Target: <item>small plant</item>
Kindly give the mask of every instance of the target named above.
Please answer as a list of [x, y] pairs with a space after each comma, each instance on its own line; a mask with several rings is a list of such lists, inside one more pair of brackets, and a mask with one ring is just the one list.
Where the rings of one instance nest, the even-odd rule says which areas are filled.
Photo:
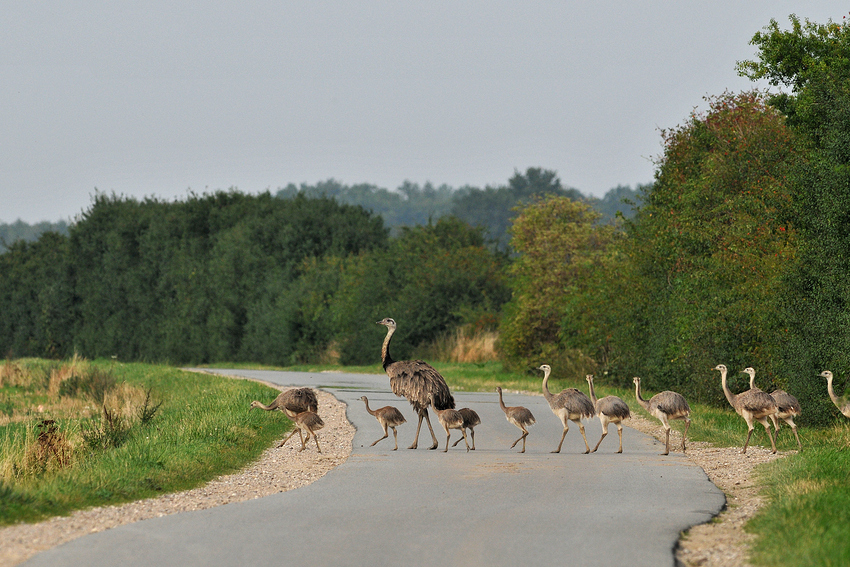
[[163, 402], [161, 401], [155, 405], [152, 405], [151, 396], [152, 388], [149, 387], [146, 391], [144, 404], [139, 409], [138, 414], [140, 422], [143, 426], [147, 425], [154, 417], [159, 408], [162, 406]]
[[104, 405], [102, 408], [103, 417], [101, 421], [94, 423], [88, 427], [84, 427], [82, 431], [82, 436], [84, 441], [88, 447], [94, 450], [116, 448], [120, 446], [126, 441], [129, 436], [130, 426], [125, 419], [120, 416], [117, 411], [111, 411]]

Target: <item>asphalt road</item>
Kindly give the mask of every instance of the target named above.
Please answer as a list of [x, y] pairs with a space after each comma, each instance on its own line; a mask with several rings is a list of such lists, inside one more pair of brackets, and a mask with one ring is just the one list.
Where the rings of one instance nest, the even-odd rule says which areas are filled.
[[[552, 454], [560, 438], [561, 426], [542, 397], [505, 394], [505, 404], [528, 406], [538, 421], [530, 430], [525, 455], [508, 448], [521, 432], [505, 420], [495, 393], [455, 393], [458, 407], [471, 407], [479, 413], [483, 423], [476, 428], [476, 451], [466, 452], [462, 442], [444, 454], [445, 434], [434, 416], [432, 420], [441, 451], [430, 451], [431, 439], [424, 423], [418, 450], [408, 450], [416, 428], [415, 414], [407, 401], [391, 394], [386, 375], [215, 370], [281, 384], [324, 388], [348, 404], [347, 417], [357, 427], [352, 455], [347, 462], [307, 487], [255, 500], [134, 523], [78, 539], [33, 557], [26, 566], [96, 566], [117, 565], [232, 566], [271, 562], [286, 565], [438, 565], [446, 562], [485, 566], [526, 564], [656, 566], [675, 565], [673, 551], [681, 531], [710, 519], [722, 509], [726, 499], [700, 469], [679, 453], [660, 457], [664, 445], [628, 427], [624, 432], [624, 454], [617, 454], [617, 434], [614, 426], [596, 454], [586, 455], [578, 428], [572, 425], [560, 454]], [[372, 408], [395, 404], [409, 421], [399, 428], [399, 451], [392, 451], [392, 435], [374, 447], [368, 445], [383, 434], [375, 418], [367, 414], [359, 396], [368, 395]], [[585, 425], [591, 448], [602, 433], [596, 418]]]

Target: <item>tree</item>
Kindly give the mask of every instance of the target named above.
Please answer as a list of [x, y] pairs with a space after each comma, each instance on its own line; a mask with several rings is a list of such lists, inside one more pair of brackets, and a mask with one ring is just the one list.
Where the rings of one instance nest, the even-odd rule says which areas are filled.
[[512, 298], [505, 309], [500, 340], [502, 353], [511, 365], [521, 368], [537, 367], [542, 361], [579, 372], [593, 368], [599, 336], [588, 339], [586, 310], [594, 280], [603, 269], [608, 247], [614, 236], [614, 228], [609, 225], [595, 225], [600, 216], [587, 205], [562, 196], [547, 195], [517, 209], [518, 214], [510, 230], [512, 247], [519, 253], [510, 269]]
[[664, 132], [664, 152], [658, 163], [655, 183], [643, 194], [642, 205], [634, 219], [627, 222], [623, 253], [628, 260], [624, 283], [633, 288], [629, 301], [620, 302], [625, 324], [616, 326], [615, 340], [621, 357], [617, 364], [619, 372], [644, 376], [654, 389], [675, 389], [695, 400], [723, 402], [712, 367], [722, 361], [731, 367], [753, 366], [759, 368], [760, 384], [785, 386], [787, 378], [777, 362], [783, 339], [776, 299], [788, 266], [796, 253], [796, 230], [790, 214], [790, 189], [787, 176], [797, 158], [793, 138], [781, 115], [766, 104], [759, 93], [740, 93], [710, 98], [708, 113], [694, 114], [684, 126]]
[[46, 232], [35, 242], [18, 241], [10, 245], [9, 250], [0, 257], [0, 342], [3, 355], [57, 358], [68, 356], [73, 352], [71, 311], [72, 293], [68, 275], [67, 238], [59, 233]]
[[794, 189], [792, 215], [800, 232], [799, 253], [786, 279], [782, 297], [783, 314], [787, 323], [787, 340], [782, 352], [792, 391], [799, 397], [811, 422], [824, 422], [836, 412], [823, 397], [823, 384], [812, 378], [827, 367], [839, 376], [850, 372], [850, 25], [833, 23], [820, 24], [790, 16], [791, 30], [781, 30], [775, 19], [750, 42], [758, 47], [758, 60], [739, 63], [739, 73], [754, 79], [767, 78], [773, 85], [783, 85], [791, 91], [772, 96], [770, 102], [782, 111], [804, 144], [805, 154], [790, 175]]
[[343, 265], [339, 289], [330, 306], [338, 330], [335, 338], [343, 363], [366, 363], [378, 360], [381, 336], [373, 322], [388, 316], [394, 317], [399, 325], [394, 344], [396, 358], [410, 357], [415, 348], [427, 344], [459, 326], [496, 320], [509, 293], [503, 279], [504, 257], [487, 248], [481, 230], [473, 228], [456, 218], [445, 217], [425, 226], [405, 227], [387, 249], [349, 258]]
[[582, 200], [582, 194], [576, 190], [564, 188], [555, 171], [538, 168], [528, 168], [524, 174], [516, 171], [506, 186], [496, 187], [488, 187], [482, 190], [469, 187], [455, 196], [452, 209], [452, 214], [472, 225], [484, 228], [486, 236], [504, 249], [508, 244], [510, 238], [508, 230], [516, 213], [515, 207], [530, 202], [532, 198], [547, 195], [557, 195]]

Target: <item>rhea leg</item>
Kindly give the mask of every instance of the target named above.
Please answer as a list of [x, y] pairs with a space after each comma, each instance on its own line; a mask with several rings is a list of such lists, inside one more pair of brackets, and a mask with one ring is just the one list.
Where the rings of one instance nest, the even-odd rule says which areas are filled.
[[795, 437], [798, 444], [798, 448], [801, 452], [802, 446], [798, 435], [797, 428], [793, 421], [793, 418], [788, 418], [784, 420], [785, 422], [789, 424]]
[[559, 453], [561, 449], [566, 435], [569, 429], [569, 426], [566, 420], [563, 421], [564, 427], [561, 439], [559, 444], [556, 450], [552, 451], [552, 453]]
[[621, 423], [617, 423], [618, 432], [619, 436], [619, 448], [618, 453], [622, 453], [623, 451], [622, 446], [622, 442], [623, 428]]
[[751, 425], [748, 429], [748, 432], [744, 446], [741, 452], [743, 454], [745, 454], [747, 449], [750, 438], [753, 431], [753, 427]]
[[[280, 443], [277, 447], [278, 448], [282, 447], [296, 432], [300, 434], [301, 432], [300, 428], [296, 428], [287, 435]], [[303, 443], [303, 435], [302, 437], [302, 445]]]
[[465, 428], [461, 428], [461, 433], [462, 431], [464, 441], [468, 452], [470, 451], [470, 447], [468, 442], [467, 440], [467, 436], [465, 430]]
[[771, 431], [769, 423], [766, 418], [761, 418], [763, 419], [759, 420], [765, 429], [769, 437], [771, 443], [772, 449], [772, 453], [776, 453], [777, 451], [772, 431]]
[[433, 444], [429, 449], [438, 449], [438, 442], [431, 424], [429, 415], [426, 407], [423, 411], [424, 411], [424, 417], [428, 426], [430, 432], [432, 436]]
[[463, 436], [462, 436], [456, 440], [452, 445], [452, 447], [458, 446], [456, 445], [460, 443], [459, 442], [463, 439]]
[[572, 420], [578, 424], [580, 431], [586, 445], [586, 449], [585, 454], [591, 453], [590, 452], [590, 448], [588, 443], [587, 440], [585, 432], [585, 428], [581, 421], [574, 420]]
[[397, 450], [398, 449], [397, 436], [397, 432], [396, 427], [393, 426], [392, 428], [394, 436], [395, 446], [393, 450]]
[[380, 441], [388, 437], [387, 424], [383, 423], [384, 436], [380, 438], [371, 444], [370, 447], [375, 445], [376, 444]]
[[[420, 432], [421, 427], [424, 416], [422, 411], [418, 412], [419, 419], [416, 433], [413, 444], [408, 449], [417, 449], [418, 445], [418, 439]], [[430, 427], [430, 421], [429, 423], [429, 429]], [[433, 436], [433, 430], [432, 433]]]
[[600, 439], [594, 448], [591, 452], [596, 452], [602, 441], [607, 435], [609, 422], [605, 421], [602, 421], [602, 435]]
[[690, 418], [685, 418], [686, 423], [685, 430], [683, 434], [682, 447], [683, 452], [685, 452], [686, 448], [686, 443], [687, 433], [691, 422]]
[[520, 441], [524, 442], [523, 443], [523, 447], [520, 453], [524, 453], [525, 451], [525, 440], [528, 434], [528, 432], [526, 429], [522, 428], [523, 433], [511, 446], [511, 448], [514, 448], [516, 444]]

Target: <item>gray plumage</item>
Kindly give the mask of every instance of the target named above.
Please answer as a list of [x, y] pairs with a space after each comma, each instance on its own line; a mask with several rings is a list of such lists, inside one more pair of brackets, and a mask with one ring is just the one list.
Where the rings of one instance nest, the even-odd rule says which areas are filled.
[[375, 417], [383, 429], [384, 435], [369, 446], [373, 446], [382, 440], [388, 437], [388, 428], [392, 429], [394, 434], [395, 446], [394, 451], [398, 448], [396, 427], [406, 422], [405, 418], [397, 408], [392, 406], [385, 406], [371, 411], [368, 400], [365, 395], [360, 398], [365, 404], [367, 412]]
[[619, 438], [619, 448], [618, 453], [622, 453], [622, 421], [631, 417], [629, 406], [621, 398], [611, 395], [598, 399], [596, 398], [593, 381], [593, 375], [587, 375], [586, 377], [589, 387], [590, 398], [595, 407], [596, 413], [600, 420], [602, 427], [602, 435], [594, 448], [591, 452], [595, 452], [598, 448], [604, 438], [607, 436], [609, 423], [613, 423], [617, 426]]
[[[755, 387], [736, 395], [729, 390], [727, 383], [727, 367], [721, 363], [714, 368], [721, 372], [721, 381], [723, 390], [728, 402], [745, 421], [748, 427], [748, 433], [741, 453], [745, 455], [754, 427], [754, 422], [758, 422], [763, 425], [770, 439], [773, 453], [777, 453], [773, 435], [769, 426], [768, 416], [777, 412], [776, 402], [770, 395]], [[746, 368], [743, 373], [756, 372], [751, 368]]]
[[293, 436], [295, 432], [301, 432], [302, 447], [297, 451], [302, 452], [306, 447], [306, 443], [309, 439], [311, 435], [315, 441], [317, 448], [317, 452], [321, 453], [317, 437], [315, 432], [321, 430], [325, 424], [319, 415], [311, 411], [307, 411], [296, 414], [293, 418], [296, 428], [276, 447], [281, 448], [289, 438]]
[[[464, 419], [460, 411], [453, 409], [439, 409], [434, 406], [434, 410], [447, 435], [446, 442], [446, 448], [444, 452], [448, 452], [450, 437], [450, 429], [460, 429], [466, 444], [467, 453], [470, 449], [464, 427]], [[436, 398], [433, 393], [429, 393], [429, 399], [433, 405]]]
[[[471, 446], [471, 450], [475, 450], [475, 436], [474, 427], [481, 423], [480, 416], [473, 410], [469, 408], [462, 408], [457, 411], [463, 416], [463, 426], [464, 430], [468, 429], [472, 444]], [[462, 439], [462, 437], [456, 440], [452, 445], [454, 448]]]
[[797, 398], [783, 390], [779, 390], [772, 391], [770, 395], [777, 404], [777, 412], [771, 415], [771, 419], [774, 425], [775, 432], [775, 436], [778, 436], [779, 424], [779, 420], [785, 421], [790, 426], [798, 444], [798, 450], [802, 450], [802, 446], [799, 437], [796, 424], [793, 421], [795, 417], [801, 415], [801, 407]]
[[296, 414], [307, 411], [316, 413], [318, 409], [318, 402], [316, 394], [312, 388], [294, 388], [281, 392], [270, 405], [267, 406], [258, 401], [251, 402], [251, 409], [258, 408], [268, 411], [279, 410], [284, 412], [292, 419]]
[[382, 364], [390, 380], [390, 386], [393, 393], [397, 396], [407, 398], [419, 417], [416, 435], [413, 444], [408, 448], [416, 449], [418, 445], [418, 436], [424, 418], [432, 435], [433, 444], [429, 449], [436, 449], [438, 445], [428, 414], [429, 397], [433, 394], [434, 398], [434, 409], [455, 409], [455, 402], [445, 381], [438, 371], [428, 364], [420, 360], [406, 361], [395, 361], [390, 357], [389, 346], [392, 336], [396, 329], [396, 322], [390, 318], [386, 318], [376, 323], [387, 327], [387, 333], [383, 342], [381, 354]]
[[833, 372], [826, 370], [819, 375], [827, 379], [828, 395], [834, 404], [845, 417], [850, 418], [850, 402], [846, 397], [840, 398], [836, 395], [833, 386]]
[[561, 421], [564, 427], [561, 439], [557, 449], [552, 453], [559, 453], [569, 428], [568, 420], [578, 424], [581, 433], [586, 445], [585, 453], [589, 453], [590, 449], [586, 437], [585, 428], [580, 419], [585, 418], [592, 418], [595, 414], [595, 409], [589, 398], [576, 388], [568, 388], [555, 395], [548, 390], [548, 382], [551, 369], [549, 365], [544, 364], [537, 368], [544, 372], [542, 387], [544, 396], [553, 412]]
[[[797, 398], [783, 390], [778, 389], [769, 394], [776, 404], [777, 408], [776, 413], [769, 415], [774, 427], [774, 436], [776, 441], [778, 441], [779, 422], [780, 418], [790, 426], [798, 444], [798, 449], [802, 451], [802, 446], [799, 437], [796, 424], [794, 423], [793, 418], [801, 414], [801, 407]], [[755, 383], [755, 371], [751, 366], [742, 371], [750, 376], [750, 390], [757, 389]]]
[[525, 453], [526, 438], [529, 433], [526, 428], [536, 423], [534, 416], [530, 410], [521, 406], [506, 406], [503, 400], [501, 387], [496, 388], [499, 395], [499, 403], [501, 408], [505, 414], [507, 421], [520, 429], [523, 433], [511, 446], [511, 448], [515, 447], [518, 442], [522, 439], [523, 445], [520, 453]]
[[670, 427], [669, 420], [674, 419], [683, 419], [686, 423], [682, 443], [682, 451], [686, 452], [686, 437], [691, 422], [690, 417], [690, 408], [686, 400], [681, 394], [671, 391], [663, 391], [653, 396], [647, 401], [641, 397], [641, 381], [640, 377], [633, 377], [636, 390], [636, 400], [642, 408], [654, 417], [660, 420], [666, 432], [665, 451], [662, 455], [669, 455], [669, 449]]

